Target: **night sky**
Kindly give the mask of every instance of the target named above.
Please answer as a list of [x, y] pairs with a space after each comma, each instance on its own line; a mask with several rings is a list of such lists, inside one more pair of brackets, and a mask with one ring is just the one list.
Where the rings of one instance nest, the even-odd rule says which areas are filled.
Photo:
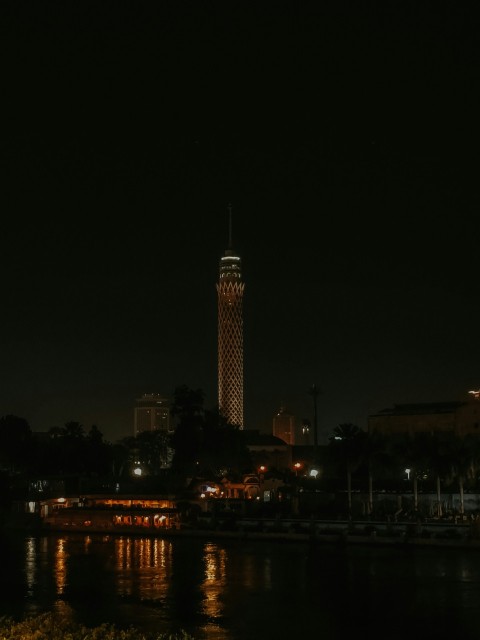
[[205, 390], [207, 409], [217, 403], [217, 266], [228, 242], [228, 203], [233, 209], [233, 245], [242, 257], [244, 280], [245, 427], [270, 433], [274, 414], [283, 403], [301, 420], [312, 417], [313, 403], [307, 389], [317, 383], [319, 436], [322, 441], [340, 423], [351, 422], [365, 429], [368, 415], [393, 404], [467, 399], [469, 390], [480, 387], [478, 185], [479, 112], [478, 95], [480, 68], [478, 37], [468, 4], [423, 2], [162, 2], [2, 2], [0, 21], [2, 128], [0, 415], [13, 414], [26, 418], [35, 432], [78, 420], [88, 429], [94, 423], [111, 442], [133, 433], [134, 399], [147, 391], [169, 394], [180, 384]]

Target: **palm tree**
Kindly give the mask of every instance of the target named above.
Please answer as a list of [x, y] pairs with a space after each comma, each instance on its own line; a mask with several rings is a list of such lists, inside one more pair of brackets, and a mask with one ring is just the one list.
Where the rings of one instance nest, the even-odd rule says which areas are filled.
[[375, 473], [378, 473], [386, 469], [390, 460], [386, 440], [383, 434], [375, 431], [366, 434], [364, 441], [363, 457], [367, 465], [368, 477], [368, 497], [367, 513], [370, 517], [373, 512], [373, 478]]
[[466, 482], [475, 478], [480, 464], [480, 452], [479, 441], [476, 436], [470, 434], [465, 436], [453, 436], [449, 444], [450, 464], [452, 476], [457, 478], [459, 487], [460, 503], [460, 515], [464, 516], [464, 486]]
[[394, 455], [399, 458], [403, 467], [409, 469], [409, 475], [412, 479], [413, 489], [413, 505], [414, 511], [418, 511], [418, 479], [425, 471], [427, 467], [428, 455], [428, 434], [419, 433], [414, 435], [407, 433], [401, 439], [394, 442], [392, 448]]
[[443, 516], [441, 498], [441, 481], [447, 479], [451, 472], [452, 464], [451, 439], [451, 434], [447, 433], [437, 433], [429, 434], [426, 438], [426, 448], [428, 459], [428, 466], [434, 475], [435, 479], [437, 498], [436, 504], [437, 506], [437, 517], [439, 518]]
[[349, 423], [343, 423], [336, 427], [330, 440], [330, 445], [334, 452], [342, 462], [346, 471], [347, 483], [348, 517], [351, 520], [352, 508], [352, 474], [362, 462], [364, 454], [364, 441], [367, 434], [356, 425]]

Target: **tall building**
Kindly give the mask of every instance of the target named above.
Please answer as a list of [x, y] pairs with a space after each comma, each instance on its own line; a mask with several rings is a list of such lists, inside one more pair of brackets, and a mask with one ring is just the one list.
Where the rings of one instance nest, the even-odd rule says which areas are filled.
[[283, 404], [273, 419], [273, 435], [276, 437], [281, 439], [289, 445], [295, 445], [296, 443], [295, 433], [296, 429], [295, 424], [295, 417]]
[[139, 398], [137, 398], [134, 410], [134, 435], [137, 436], [140, 432], [147, 431], [161, 430], [167, 433], [171, 431], [170, 416], [170, 399], [157, 393], [145, 393]]
[[243, 429], [244, 425], [243, 398], [243, 303], [244, 283], [242, 282], [241, 259], [232, 248], [232, 219], [231, 206], [229, 206], [229, 245], [220, 261], [219, 270], [219, 281], [216, 286], [218, 297], [218, 400], [219, 410], [229, 423]]

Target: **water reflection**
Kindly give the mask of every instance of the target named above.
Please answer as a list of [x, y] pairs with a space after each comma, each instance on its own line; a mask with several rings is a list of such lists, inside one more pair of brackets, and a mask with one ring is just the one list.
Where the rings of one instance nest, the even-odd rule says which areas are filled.
[[204, 548], [203, 553], [205, 564], [205, 577], [201, 586], [203, 597], [203, 613], [211, 619], [219, 618], [222, 614], [223, 604], [221, 600], [221, 596], [226, 585], [226, 578], [227, 554], [225, 549], [219, 548], [218, 544], [207, 543]]
[[32, 537], [26, 540], [25, 551], [25, 572], [27, 587], [27, 595], [32, 597], [33, 593], [33, 587], [35, 583], [36, 575], [36, 556], [35, 541]]
[[414, 629], [424, 627], [430, 636], [444, 634], [461, 635], [462, 640], [477, 639], [477, 611], [480, 604], [480, 553], [474, 551], [348, 548], [238, 541], [177, 540], [69, 534], [9, 539], [2, 540], [4, 570], [0, 574], [0, 587], [4, 595], [0, 602], [0, 615], [26, 616], [49, 610], [90, 627], [109, 622], [127, 628], [131, 625], [163, 635], [184, 629], [198, 640], [229, 640], [318, 635], [333, 640], [349, 635], [370, 640], [402, 639]]
[[67, 581], [67, 569], [66, 562], [67, 558], [66, 547], [66, 539], [60, 538], [57, 542], [55, 553], [55, 574], [57, 590], [57, 593], [60, 597], [64, 592]]
[[163, 539], [151, 538], [140, 539], [124, 538], [116, 538], [114, 542], [114, 556], [117, 584], [117, 593], [121, 596], [136, 597], [142, 600], [155, 601], [161, 601], [167, 598], [170, 586], [170, 580], [172, 572], [172, 543]]

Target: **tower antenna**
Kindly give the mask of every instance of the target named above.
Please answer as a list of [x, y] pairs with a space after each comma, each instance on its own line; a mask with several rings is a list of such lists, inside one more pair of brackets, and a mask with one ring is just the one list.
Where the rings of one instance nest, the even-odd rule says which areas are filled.
[[232, 250], [232, 206], [230, 202], [228, 206], [229, 218], [229, 239], [228, 248]]

